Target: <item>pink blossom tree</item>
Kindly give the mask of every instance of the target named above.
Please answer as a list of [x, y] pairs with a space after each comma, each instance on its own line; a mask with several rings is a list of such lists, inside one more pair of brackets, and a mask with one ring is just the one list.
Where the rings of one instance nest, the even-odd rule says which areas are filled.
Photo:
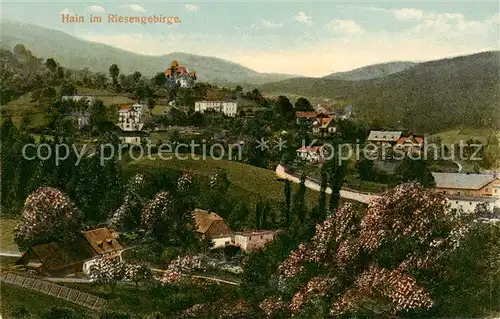
[[433, 297], [419, 280], [419, 273], [428, 271], [440, 263], [443, 258], [453, 252], [460, 244], [468, 229], [467, 223], [462, 219], [459, 212], [449, 210], [444, 197], [415, 183], [409, 183], [400, 185], [386, 192], [380, 199], [374, 200], [362, 214], [354, 210], [353, 205], [345, 204], [335, 213], [317, 225], [314, 237], [310, 240], [299, 245], [278, 267], [277, 280], [280, 293], [264, 300], [260, 305], [262, 310], [269, 315], [278, 312], [288, 312], [292, 315], [303, 314], [322, 301], [327, 306], [326, 315], [336, 315], [359, 312], [367, 312], [372, 314], [395, 315], [402, 312], [431, 308], [434, 301]]
[[41, 187], [36, 190], [27, 197], [25, 202], [20, 221], [14, 230], [15, 240], [19, 248], [23, 250], [33, 245], [48, 243], [54, 241], [58, 242], [65, 241], [71, 241], [75, 239], [81, 226], [82, 215], [79, 210], [66, 194], [55, 188], [49, 187]]

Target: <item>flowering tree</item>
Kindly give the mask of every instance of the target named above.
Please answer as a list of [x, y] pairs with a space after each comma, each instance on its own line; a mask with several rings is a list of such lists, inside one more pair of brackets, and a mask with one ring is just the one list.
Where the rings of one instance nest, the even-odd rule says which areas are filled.
[[20, 221], [14, 230], [15, 241], [19, 247], [23, 250], [33, 245], [47, 243], [53, 241], [70, 241], [76, 238], [81, 225], [82, 214], [68, 196], [56, 188], [46, 187], [41, 187], [36, 190], [27, 197], [25, 203]]
[[326, 314], [344, 314], [362, 311], [390, 315], [405, 311], [430, 308], [433, 304], [433, 299], [429, 292], [419, 281], [419, 273], [427, 271], [439, 264], [443, 257], [452, 252], [458, 247], [468, 228], [458, 212], [448, 210], [445, 198], [440, 194], [424, 189], [417, 182], [400, 185], [384, 194], [381, 198], [370, 203], [360, 218], [352, 205], [346, 204], [316, 227], [315, 235], [311, 240], [301, 244], [279, 265], [276, 279], [280, 293], [265, 300], [260, 305], [263, 311], [270, 315], [276, 312], [289, 312], [293, 315], [309, 311], [313, 304], [324, 303], [328, 307]]
[[142, 264], [126, 264], [125, 268], [125, 272], [124, 276], [125, 278], [134, 282], [136, 286], [137, 289], [138, 287], [139, 282], [151, 279], [152, 277], [152, 273], [149, 267], [145, 264], [141, 263]]
[[126, 194], [124, 198], [123, 203], [111, 216], [109, 224], [112, 227], [116, 229], [129, 228], [139, 225], [139, 213], [145, 201], [141, 195], [142, 192], [146, 185], [144, 174], [137, 174], [128, 182], [126, 189]]
[[166, 191], [162, 191], [156, 194], [154, 198], [147, 203], [141, 212], [141, 223], [146, 230], [151, 231], [159, 242], [166, 245], [189, 247], [198, 245], [200, 241], [195, 231], [194, 219], [192, 217], [193, 204], [192, 197], [189, 193], [193, 183], [190, 175], [184, 175], [179, 178], [178, 183], [178, 188], [174, 194]]
[[111, 259], [103, 257], [98, 257], [90, 267], [89, 277], [92, 282], [98, 285], [110, 285], [114, 289], [118, 281], [123, 280], [125, 276], [126, 272], [126, 267], [124, 263], [116, 259]]
[[169, 263], [167, 267], [167, 271], [164, 276], [159, 279], [160, 282], [166, 284], [170, 284], [179, 282], [182, 278], [182, 276], [196, 270], [202, 270], [206, 269], [205, 264], [199, 256], [195, 255], [186, 255], [184, 256], [180, 256]]

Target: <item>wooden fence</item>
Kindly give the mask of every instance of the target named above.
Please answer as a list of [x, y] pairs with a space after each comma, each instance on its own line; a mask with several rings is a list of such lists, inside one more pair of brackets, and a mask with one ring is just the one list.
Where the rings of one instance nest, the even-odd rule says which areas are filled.
[[50, 295], [76, 304], [95, 311], [100, 312], [106, 304], [106, 300], [102, 298], [74, 289], [63, 286], [50, 282], [34, 278], [26, 277], [11, 273], [5, 274], [0, 277], [0, 280], [6, 283], [15, 285], [24, 288]]

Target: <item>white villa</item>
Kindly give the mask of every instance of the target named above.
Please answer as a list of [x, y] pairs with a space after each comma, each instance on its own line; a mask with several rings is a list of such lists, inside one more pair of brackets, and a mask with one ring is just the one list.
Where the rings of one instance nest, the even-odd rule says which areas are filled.
[[237, 114], [237, 106], [238, 108], [237, 102], [225, 101], [199, 101], [195, 103], [195, 112], [203, 113], [208, 110], [213, 110], [217, 112], [221, 112], [225, 115], [231, 117], [235, 117]]
[[132, 105], [120, 105], [119, 114], [119, 121], [118, 125], [122, 131], [141, 131], [144, 125], [142, 118], [142, 114], [143, 106], [140, 104], [136, 104]]

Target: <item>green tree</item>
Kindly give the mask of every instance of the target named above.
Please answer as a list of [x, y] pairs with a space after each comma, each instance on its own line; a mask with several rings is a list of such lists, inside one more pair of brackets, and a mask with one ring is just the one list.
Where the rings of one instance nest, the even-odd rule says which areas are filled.
[[54, 73], [56, 70], [58, 65], [57, 64], [53, 58], [48, 58], [45, 63], [45, 65], [50, 72]]
[[163, 87], [165, 85], [166, 77], [164, 72], [158, 72], [155, 76], [153, 80], [155, 85], [161, 87]]
[[291, 194], [292, 190], [291, 183], [289, 180], [285, 180], [284, 183], [284, 194], [285, 200], [284, 211], [285, 219], [284, 221], [287, 228], [290, 224], [290, 219], [291, 199]]
[[301, 97], [299, 98], [298, 98], [295, 104], [295, 111], [300, 111], [307, 112], [314, 111], [314, 109], [311, 104], [306, 98]]
[[290, 102], [288, 98], [285, 96], [279, 96], [277, 101], [276, 102], [276, 111], [288, 120], [293, 119], [295, 116], [295, 112], [293, 106]]
[[120, 69], [119, 68], [116, 64], [112, 64], [109, 69], [109, 74], [112, 80], [112, 83], [115, 88], [117, 87], [118, 82], [117, 80], [120, 73]]
[[426, 160], [420, 159], [413, 160], [407, 157], [406, 157], [401, 164], [397, 167], [392, 176], [391, 185], [395, 186], [395, 185], [410, 181], [416, 181], [426, 188], [431, 188], [435, 186], [435, 181], [431, 171], [429, 163]]

